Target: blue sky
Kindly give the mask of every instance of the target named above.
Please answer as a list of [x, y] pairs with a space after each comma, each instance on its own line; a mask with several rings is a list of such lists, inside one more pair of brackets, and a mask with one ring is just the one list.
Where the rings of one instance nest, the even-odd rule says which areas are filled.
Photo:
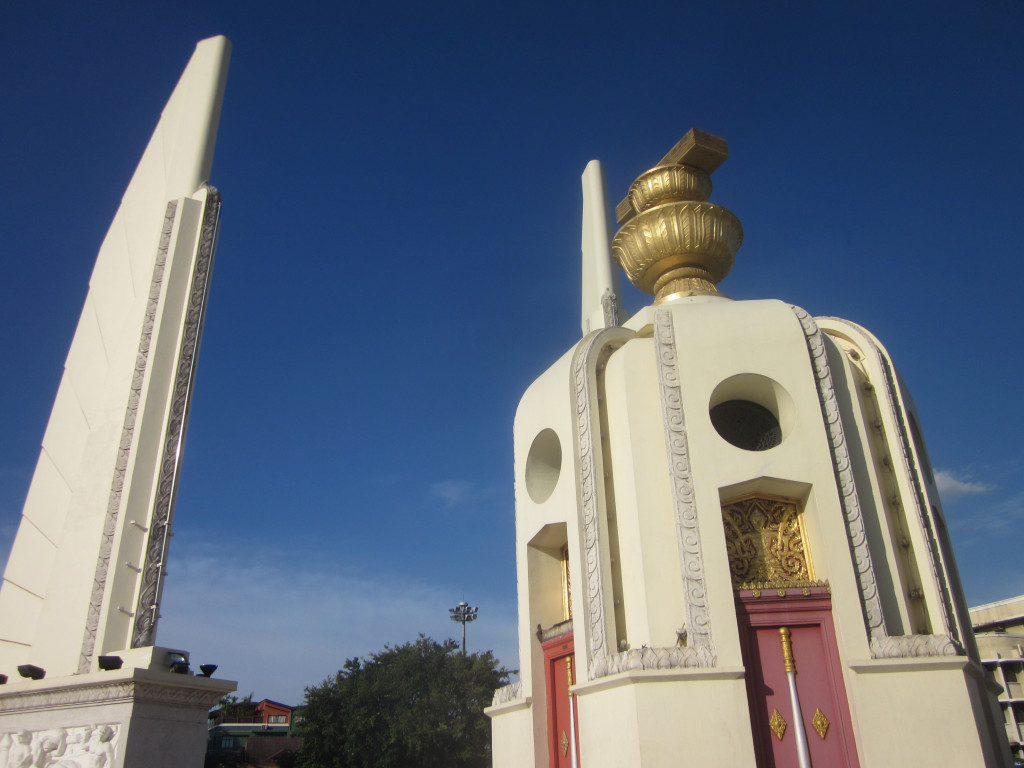
[[[159, 641], [213, 662], [245, 692], [293, 703], [347, 659], [425, 634], [456, 636], [446, 610], [463, 598], [481, 609], [468, 641], [516, 667], [511, 426], [518, 399], [531, 381], [579, 338], [580, 175], [590, 158], [602, 159], [614, 201], [692, 125], [727, 138], [732, 157], [715, 175], [714, 199], [740, 216], [746, 238], [722, 290], [737, 299], [778, 298], [864, 324], [884, 341], [915, 396], [934, 465], [943, 472], [944, 502], [969, 602], [976, 604], [1024, 593], [1019, 533], [1024, 522], [1019, 391], [1024, 365], [1012, 346], [1019, 327], [1024, 98], [1024, 5], [1014, 0], [971, 3], [788, 4], [417, 3], [276, 5], [250, 2], [32, 3], [14, 0], [0, 11], [0, 360], [0, 549], [12, 539], [98, 247], [169, 93], [198, 40], [220, 32], [235, 43], [211, 181], [224, 196], [223, 220], [179, 495]], [[647, 302], [634, 291], [625, 298], [632, 311]]]

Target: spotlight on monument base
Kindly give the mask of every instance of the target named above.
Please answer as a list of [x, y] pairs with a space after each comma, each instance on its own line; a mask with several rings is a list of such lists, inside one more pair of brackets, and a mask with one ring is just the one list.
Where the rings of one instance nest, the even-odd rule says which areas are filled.
[[0, 674], [0, 685], [6, 684], [8, 680], [8, 676], [5, 674]]
[[39, 680], [44, 678], [46, 673], [43, 668], [30, 664], [18, 665], [18, 671], [21, 676], [25, 678], [29, 678], [33, 680]]
[[124, 660], [119, 656], [115, 655], [102, 655], [98, 657], [98, 665], [101, 671], [109, 671], [121, 669]]
[[179, 652], [169, 651], [166, 656], [165, 663], [171, 672], [179, 674], [189, 674], [190, 670], [189, 665], [189, 660], [187, 655]]
[[211, 677], [218, 667], [218, 665], [214, 664], [203, 664], [199, 667], [203, 677]]

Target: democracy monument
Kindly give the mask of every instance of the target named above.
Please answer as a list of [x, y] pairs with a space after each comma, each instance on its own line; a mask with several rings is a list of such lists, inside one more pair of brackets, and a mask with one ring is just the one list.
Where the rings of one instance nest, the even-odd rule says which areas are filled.
[[[582, 339], [526, 389], [513, 424], [520, 681], [497, 691], [490, 709], [495, 768], [701, 765], [818, 768], [869, 766], [1009, 766], [1012, 762], [1002, 721], [979, 659], [933, 475], [910, 394], [882, 344], [861, 325], [835, 318], [814, 318], [800, 308], [775, 300], [733, 301], [717, 289], [732, 267], [744, 233], [735, 214], [709, 201], [712, 173], [728, 156], [726, 141], [694, 129], [635, 183], [614, 211], [620, 228], [611, 240], [602, 170], [595, 160], [584, 171]], [[620, 303], [615, 261], [654, 302], [627, 318]]]
[[187, 651], [157, 647], [156, 630], [180, 464], [220, 214], [220, 194], [208, 185], [230, 51], [228, 39], [221, 37], [201, 41], [166, 106], [99, 251], [83, 310], [71, 345], [0, 592], [0, 768], [177, 768], [202, 766], [209, 709], [236, 684], [191, 673]]
[[[1009, 766], [1011, 757], [993, 689], [981, 667], [934, 480], [911, 397], [881, 343], [863, 327], [773, 300], [735, 301], [718, 292], [743, 238], [738, 218], [709, 200], [712, 173], [728, 156], [725, 140], [692, 130], [652, 169], [639, 177], [614, 212], [621, 228], [611, 240], [602, 167], [594, 160], [584, 172], [582, 339], [527, 388], [514, 423], [516, 538], [521, 681], [497, 690], [491, 708], [494, 766], [584, 768], [694, 764], [714, 766]], [[188, 650], [159, 647], [156, 634], [175, 499], [219, 220], [220, 196], [208, 183], [231, 46], [225, 37], [202, 40], [171, 96], [100, 249], [0, 591], [0, 768], [197, 768], [203, 763], [208, 711], [235, 683], [192, 673]], [[629, 318], [622, 307], [615, 261], [655, 301]]]

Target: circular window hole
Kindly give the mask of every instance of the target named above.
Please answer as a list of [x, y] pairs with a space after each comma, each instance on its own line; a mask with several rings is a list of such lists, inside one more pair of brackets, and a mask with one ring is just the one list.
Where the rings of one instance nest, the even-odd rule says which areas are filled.
[[745, 400], [728, 400], [711, 408], [710, 417], [713, 425], [721, 437], [734, 446], [749, 451], [762, 451], [778, 446], [782, 440], [782, 429], [774, 414], [766, 408], [753, 402]]
[[547, 427], [536, 436], [530, 448], [525, 467], [525, 485], [530, 498], [537, 504], [543, 503], [550, 497], [557, 483], [560, 472], [562, 457], [560, 442], [556, 433]]
[[743, 373], [726, 378], [715, 389], [710, 399], [709, 406], [711, 422], [720, 436], [733, 446], [750, 451], [764, 451], [778, 446], [793, 427], [795, 416], [795, 408], [791, 397], [782, 385], [772, 379], [759, 374]]

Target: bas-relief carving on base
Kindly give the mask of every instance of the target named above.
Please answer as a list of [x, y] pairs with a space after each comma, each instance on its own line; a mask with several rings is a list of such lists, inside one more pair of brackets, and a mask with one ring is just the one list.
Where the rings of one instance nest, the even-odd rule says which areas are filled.
[[176, 490], [188, 408], [190, 403], [199, 343], [208, 294], [210, 273], [219, 221], [221, 197], [215, 188], [208, 186], [197, 255], [185, 313], [184, 324], [166, 434], [147, 546], [136, 613], [132, 644], [133, 648], [151, 645], [155, 642], [156, 624], [173, 512], [173, 498]]
[[34, 731], [22, 730], [12, 733], [0, 733], [0, 768], [109, 768], [114, 765], [115, 755], [120, 728], [118, 724], [92, 724], [65, 728], [60, 727]]
[[155, 320], [160, 299], [167, 256], [177, 208], [177, 201], [171, 201], [167, 205], [156, 257], [128, 400], [110, 491], [84, 633], [78, 668], [78, 673], [86, 673], [90, 670], [113, 544], [121, 503], [124, 481], [130, 457], [142, 388], [146, 373]]
[[801, 308], [791, 305], [792, 310], [802, 325], [811, 361], [816, 375], [820, 406], [829, 437], [837, 486], [842, 501], [848, 539], [860, 589], [861, 603], [873, 658], [898, 658], [910, 656], [934, 656], [960, 653], [958, 644], [947, 635], [923, 635], [889, 636], [886, 631], [870, 553], [868, 548], [863, 519], [828, 361], [822, 335], [813, 318]]

